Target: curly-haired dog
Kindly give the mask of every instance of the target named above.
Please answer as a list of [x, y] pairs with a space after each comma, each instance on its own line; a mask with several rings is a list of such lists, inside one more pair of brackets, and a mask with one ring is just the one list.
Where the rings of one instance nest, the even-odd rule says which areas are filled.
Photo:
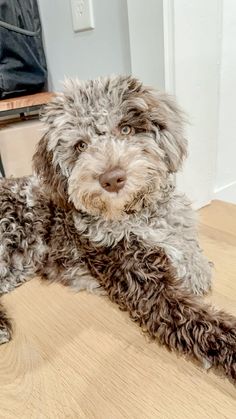
[[[211, 282], [210, 266], [198, 245], [194, 215], [189, 203], [183, 195], [176, 192], [172, 174], [178, 171], [186, 154], [186, 142], [183, 136], [181, 113], [172, 98], [163, 93], [156, 92], [131, 77], [120, 76], [85, 82], [67, 81], [64, 94], [58, 94], [47, 106], [44, 113], [46, 131], [38, 146], [34, 159], [35, 176], [26, 178], [0, 181], [1, 202], [0, 211], [0, 294], [7, 293], [36, 275], [50, 282], [57, 281], [76, 290], [86, 289], [97, 292], [104, 288], [110, 297], [131, 315], [151, 335], [170, 348], [196, 357], [207, 365], [221, 366], [228, 375], [236, 378], [236, 320], [230, 316], [206, 306], [196, 294], [202, 294], [210, 288]], [[4, 343], [11, 338], [11, 325], [1, 306], [0, 319], [0, 342]]]

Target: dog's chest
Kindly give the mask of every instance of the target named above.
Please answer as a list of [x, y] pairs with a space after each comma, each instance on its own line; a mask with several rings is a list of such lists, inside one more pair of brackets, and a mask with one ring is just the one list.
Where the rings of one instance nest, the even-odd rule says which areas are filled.
[[51, 236], [51, 241], [50, 260], [66, 269], [70, 266], [74, 266], [86, 258], [86, 251], [90, 252], [85, 243], [90, 243], [94, 253], [102, 248], [107, 249], [116, 249], [119, 244], [122, 240], [129, 242], [135, 239], [142, 244], [143, 248], [149, 249], [158, 247], [164, 249], [167, 255], [178, 260], [182, 258], [181, 243], [181, 235], [187, 234], [183, 230], [183, 226], [176, 227], [176, 217], [171, 217], [167, 207], [166, 210], [151, 213], [145, 212], [140, 216], [127, 216], [121, 221], [108, 221], [101, 218], [96, 218], [82, 213], [74, 212], [69, 213], [61, 212], [56, 213], [55, 222]]
[[146, 216], [140, 218], [134, 217], [127, 217], [121, 221], [107, 221], [102, 219], [92, 220], [86, 217], [82, 217], [76, 216], [74, 219], [75, 226], [77, 231], [81, 236], [83, 238], [87, 239], [92, 243], [96, 245], [105, 246], [109, 248], [117, 245], [121, 240], [125, 239], [128, 241], [133, 237], [137, 237], [138, 240], [143, 242], [148, 247], [158, 245], [166, 240], [170, 229], [166, 220], [160, 217], [150, 217], [148, 220]]

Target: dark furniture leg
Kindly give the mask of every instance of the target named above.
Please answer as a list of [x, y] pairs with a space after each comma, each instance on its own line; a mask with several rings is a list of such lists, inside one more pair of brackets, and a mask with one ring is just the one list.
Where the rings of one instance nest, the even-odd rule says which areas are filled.
[[5, 177], [5, 173], [2, 161], [1, 157], [1, 153], [0, 155], [0, 172], [3, 177]]

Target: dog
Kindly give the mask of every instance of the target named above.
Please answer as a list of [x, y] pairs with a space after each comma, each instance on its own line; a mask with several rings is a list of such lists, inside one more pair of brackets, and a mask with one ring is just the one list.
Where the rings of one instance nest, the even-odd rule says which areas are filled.
[[[42, 117], [45, 127], [45, 132], [37, 147], [33, 160], [34, 175], [18, 179], [1, 179], [0, 187], [0, 294], [7, 293], [37, 275], [47, 282], [58, 282], [77, 291], [84, 290], [100, 294], [105, 293], [123, 309], [127, 310], [149, 335], [172, 349], [195, 357], [207, 367], [214, 366], [223, 368], [224, 372], [233, 379], [236, 375], [236, 320], [231, 316], [206, 306], [200, 297], [211, 288], [211, 265], [202, 252], [197, 239], [196, 217], [187, 198], [175, 189], [175, 173], [180, 170], [187, 153], [187, 144], [183, 130], [183, 114], [171, 96], [143, 85], [140, 81], [130, 76], [114, 76], [87, 81], [66, 80], [64, 93], [57, 94], [45, 108]], [[8, 342], [12, 336], [12, 326], [2, 305], [0, 311], [0, 343]]]

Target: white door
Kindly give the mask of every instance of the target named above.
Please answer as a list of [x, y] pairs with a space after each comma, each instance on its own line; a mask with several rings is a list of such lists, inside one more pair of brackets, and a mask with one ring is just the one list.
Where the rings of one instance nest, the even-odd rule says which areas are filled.
[[175, 94], [180, 105], [186, 112], [189, 123], [186, 128], [186, 135], [189, 140], [189, 155], [182, 174], [177, 175], [177, 184], [192, 200], [196, 209], [209, 203], [213, 195], [216, 166], [218, 123], [218, 96], [219, 74], [221, 20], [221, 0], [149, 0], [145, 3], [141, 0], [128, 0], [128, 5], [131, 57], [132, 73], [140, 78], [145, 82]]

